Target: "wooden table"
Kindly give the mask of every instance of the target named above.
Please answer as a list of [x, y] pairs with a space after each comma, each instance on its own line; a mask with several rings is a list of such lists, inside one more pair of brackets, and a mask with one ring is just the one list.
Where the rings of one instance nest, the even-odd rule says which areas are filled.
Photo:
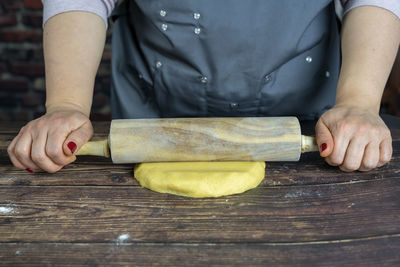
[[[268, 163], [264, 180], [259, 187], [244, 194], [214, 199], [195, 199], [156, 193], [140, 187], [134, 179], [131, 165], [113, 165], [109, 160], [92, 157], [81, 157], [78, 161], [55, 174], [37, 173], [33, 175], [11, 167], [5, 148], [22, 124], [0, 122], [0, 265], [53, 266], [78, 264], [91, 266], [128, 265], [148, 266], [155, 265], [193, 266], [228, 265], [252, 266], [269, 265], [335, 265], [340, 266], [395, 265], [400, 263], [400, 119], [385, 117], [392, 131], [394, 150], [393, 159], [390, 164], [367, 173], [345, 173], [324, 163], [316, 152], [303, 155], [300, 162], [286, 163]], [[95, 123], [96, 140], [104, 137], [108, 130], [108, 123]], [[308, 132], [312, 131], [312, 123], [307, 123], [304, 127]]]

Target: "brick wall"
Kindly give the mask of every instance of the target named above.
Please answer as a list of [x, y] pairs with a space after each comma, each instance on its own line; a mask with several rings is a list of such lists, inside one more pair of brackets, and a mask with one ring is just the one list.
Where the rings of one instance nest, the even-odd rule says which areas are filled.
[[[0, 0], [0, 120], [5, 121], [17, 120], [24, 121], [29, 121], [42, 115], [45, 111], [45, 94], [44, 67], [42, 45], [42, 4], [40, 0]], [[109, 28], [107, 42], [102, 61], [96, 80], [94, 98], [91, 116], [91, 120], [107, 120], [111, 119], [111, 114], [109, 105], [110, 65], [111, 54], [110, 43], [111, 27]]]

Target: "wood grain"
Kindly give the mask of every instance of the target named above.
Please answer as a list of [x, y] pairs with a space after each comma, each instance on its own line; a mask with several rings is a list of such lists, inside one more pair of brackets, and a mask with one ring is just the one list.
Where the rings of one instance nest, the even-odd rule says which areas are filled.
[[160, 162], [165, 161], [234, 161], [238, 160], [251, 161], [297, 161], [301, 153], [301, 134], [300, 125], [296, 117], [256, 117], [254, 118], [192, 118], [113, 120], [111, 124], [109, 140], [112, 162], [117, 163]]
[[0, 187], [1, 202], [0, 206], [12, 208], [13, 212], [6, 214], [0, 214], [0, 223], [3, 227], [0, 242], [90, 242], [115, 240], [120, 234], [127, 233], [137, 242], [221, 242], [298, 242], [347, 239], [400, 233], [400, 178], [389, 178], [361, 182], [326, 184], [311, 186], [286, 186], [257, 188], [244, 194], [214, 199], [202, 199], [198, 200], [157, 193], [138, 187], [88, 186], [84, 187], [64, 186], [40, 187], [34, 186]]
[[[133, 176], [133, 164], [113, 164], [110, 159], [98, 157], [84, 156], [78, 157], [77, 161], [59, 172], [55, 175], [43, 172], [35, 173], [34, 175], [30, 174], [25, 171], [14, 168], [7, 157], [0, 157], [0, 185], [38, 185], [42, 186], [63, 185], [74, 185], [78, 186], [91, 185], [97, 185], [101, 186], [108, 185], [118, 186], [123, 185], [128, 185], [139, 186]], [[267, 162], [265, 178], [259, 186], [260, 187], [266, 186], [295, 185], [311, 185], [331, 183], [338, 183], [360, 181], [373, 180], [377, 178], [394, 178], [399, 177], [400, 169], [400, 141], [393, 141], [394, 150], [392, 159], [389, 164], [366, 173], [361, 172], [345, 173], [334, 167], [332, 167], [325, 163], [318, 153], [303, 153], [299, 162]]]
[[266, 243], [234, 244], [212, 243], [199, 244], [167, 243], [133, 243], [129, 241], [120, 244], [117, 240], [110, 243], [80, 243], [76, 244], [56, 243], [28, 243], [22, 244], [18, 243], [0, 244], [1, 264], [7, 266], [31, 266], [35, 264], [43, 266], [83, 265], [88, 266], [109, 266], [112, 262], [113, 266], [254, 266], [370, 266], [400, 266], [400, 236], [380, 236], [358, 240], [345, 240], [341, 242], [280, 243]]
[[[392, 117], [385, 117], [392, 132], [394, 152], [392, 161], [384, 167], [368, 172], [345, 173], [324, 163], [317, 153], [304, 153], [299, 162], [268, 162], [264, 181], [259, 187], [244, 194], [216, 199], [193, 199], [155, 193], [140, 187], [133, 178], [132, 165], [115, 165], [108, 159], [84, 156], [56, 174], [40, 173], [31, 174], [13, 168], [7, 156], [6, 147], [22, 124], [0, 122], [0, 266], [53, 266], [74, 265], [97, 266], [157, 266], [161, 265], [186, 266], [274, 266], [278, 265], [378, 266], [400, 266], [400, 120]], [[95, 141], [108, 135], [109, 123], [95, 124]], [[314, 122], [305, 122], [302, 128], [303, 134], [313, 134]]]

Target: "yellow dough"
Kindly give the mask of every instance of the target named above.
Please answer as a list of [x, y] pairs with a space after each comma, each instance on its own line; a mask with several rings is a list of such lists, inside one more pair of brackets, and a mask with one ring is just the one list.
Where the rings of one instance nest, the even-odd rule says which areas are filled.
[[241, 193], [258, 186], [265, 176], [265, 162], [163, 162], [159, 163], [142, 163], [135, 166], [134, 175], [140, 185], [151, 190], [162, 193], [167, 193], [196, 198], [215, 197]]

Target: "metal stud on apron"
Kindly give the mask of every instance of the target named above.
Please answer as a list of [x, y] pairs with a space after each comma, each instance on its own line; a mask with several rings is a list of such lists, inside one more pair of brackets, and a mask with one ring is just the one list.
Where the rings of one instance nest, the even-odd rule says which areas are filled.
[[334, 104], [335, 94], [340, 62], [339, 39], [333, 2], [329, 0], [270, 1], [262, 0], [247, 1], [237, 0], [216, 1], [212, 0], [167, 0], [125, 0], [115, 11], [113, 15], [115, 22], [112, 43], [112, 106], [113, 118], [240, 116], [296, 115], [301, 119], [315, 119]]

